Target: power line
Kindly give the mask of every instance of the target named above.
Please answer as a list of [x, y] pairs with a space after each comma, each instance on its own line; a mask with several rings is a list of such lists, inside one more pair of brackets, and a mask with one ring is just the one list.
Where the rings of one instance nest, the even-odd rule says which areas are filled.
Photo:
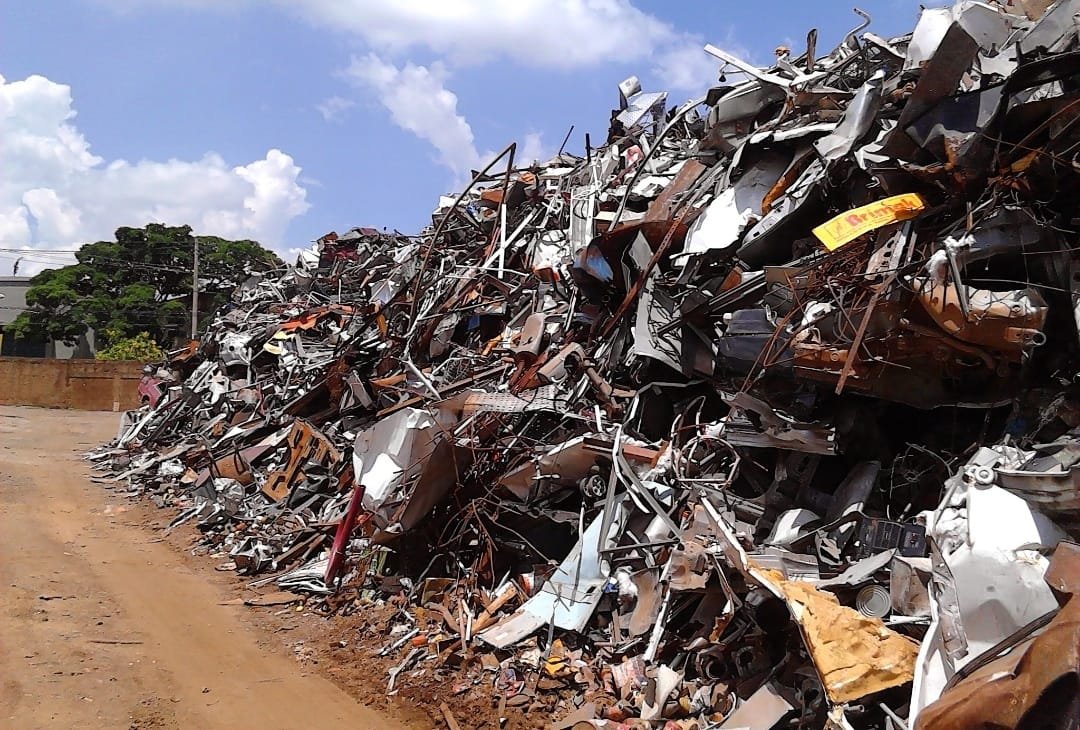
[[[92, 255], [93, 263], [109, 263], [119, 266], [127, 266], [133, 268], [142, 268], [149, 270], [189, 274], [191, 269], [184, 267], [160, 263], [144, 262], [98, 255]], [[34, 263], [62, 266], [76, 265], [83, 262], [75, 261], [43, 258], [51, 254], [45, 252], [27, 251], [0, 248], [0, 258], [13, 259], [21, 259]]]
[[[181, 267], [120, 259], [116, 258], [95, 256], [95, 262], [108, 263], [120, 267], [125, 266], [135, 269], [140, 268], [147, 270], [175, 273], [190, 273], [189, 269]], [[0, 253], [0, 258], [15, 259], [21, 259], [32, 263], [45, 264], [55, 266], [65, 266], [78, 265], [79, 261], [71, 261], [65, 262], [54, 259], [44, 259], [35, 254], [26, 254], [18, 256], [11, 254]]]
[[[71, 255], [84, 252], [85, 247], [77, 249], [44, 249], [24, 248], [0, 247], [0, 251], [4, 252], [21, 253], [33, 253], [45, 255]], [[148, 250], [155, 252], [162, 251], [188, 252], [190, 248], [182, 245], [174, 244], [154, 246], [148, 247]]]
[[[81, 252], [88, 246], [98, 245], [100, 243], [113, 246], [123, 246], [127, 245], [116, 242], [96, 242], [98, 243], [87, 244], [76, 249], [41, 249], [14, 247], [8, 247], [0, 246], [0, 251], [17, 252], [32, 252], [66, 254], [73, 254]], [[179, 243], [155, 244], [147, 243], [144, 248], [151, 251], [175, 251], [186, 253], [191, 251], [191, 247], [190, 243]], [[226, 241], [227, 244], [232, 241]]]

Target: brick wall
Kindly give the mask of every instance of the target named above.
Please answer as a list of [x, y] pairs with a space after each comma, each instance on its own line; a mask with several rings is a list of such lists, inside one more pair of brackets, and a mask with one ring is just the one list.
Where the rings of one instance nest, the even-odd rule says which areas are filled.
[[134, 361], [105, 361], [74, 359], [63, 360], [53, 359], [0, 357], [0, 405], [24, 405], [85, 410], [125, 410], [137, 407], [139, 399], [137, 391], [143, 363]]

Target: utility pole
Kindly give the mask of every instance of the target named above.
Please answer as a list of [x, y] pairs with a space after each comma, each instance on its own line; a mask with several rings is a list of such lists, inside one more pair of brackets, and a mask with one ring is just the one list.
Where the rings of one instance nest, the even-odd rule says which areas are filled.
[[197, 237], [193, 237], [193, 281], [191, 319], [191, 340], [197, 339], [198, 329], [198, 304], [199, 282], [199, 243]]

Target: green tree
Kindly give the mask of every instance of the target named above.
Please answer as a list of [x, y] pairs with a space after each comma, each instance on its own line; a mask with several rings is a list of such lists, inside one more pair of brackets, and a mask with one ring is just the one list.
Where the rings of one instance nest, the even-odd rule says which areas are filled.
[[213, 236], [193, 236], [190, 226], [173, 227], [160, 224], [149, 224], [142, 228], [118, 228], [113, 241], [100, 241], [82, 246], [75, 256], [78, 263], [58, 269], [45, 270], [33, 278], [26, 295], [29, 310], [21, 314], [11, 327], [16, 337], [39, 337], [74, 344], [87, 329], [114, 333], [117, 340], [145, 331], [152, 341], [168, 343], [185, 334], [190, 325], [190, 304], [194, 244], [197, 239], [200, 251], [200, 312], [210, 312], [225, 301], [230, 290], [255, 271], [264, 271], [283, 266], [277, 255], [251, 240], [228, 240]]
[[110, 345], [96, 353], [95, 358], [99, 360], [134, 360], [146, 363], [162, 361], [165, 356], [164, 352], [148, 333], [144, 331], [133, 337], [116, 337], [116, 333], [112, 332], [105, 333]]

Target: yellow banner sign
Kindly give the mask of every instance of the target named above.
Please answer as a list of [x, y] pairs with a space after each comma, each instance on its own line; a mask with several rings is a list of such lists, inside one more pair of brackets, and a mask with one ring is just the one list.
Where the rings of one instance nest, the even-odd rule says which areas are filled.
[[843, 213], [820, 225], [813, 229], [813, 233], [830, 252], [868, 232], [889, 224], [913, 218], [925, 208], [925, 203], [918, 194], [908, 193], [890, 197]]

